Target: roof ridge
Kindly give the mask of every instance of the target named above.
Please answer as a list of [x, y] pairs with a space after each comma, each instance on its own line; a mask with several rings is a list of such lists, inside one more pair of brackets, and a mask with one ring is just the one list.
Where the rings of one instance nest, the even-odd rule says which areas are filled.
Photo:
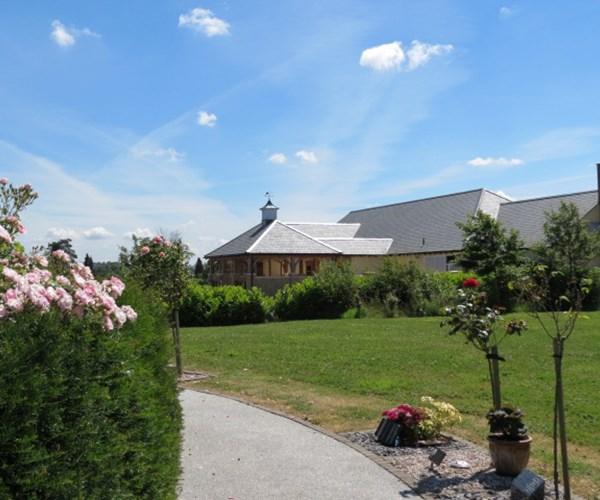
[[508, 201], [508, 202], [515, 201], [510, 198], [509, 199], [508, 195], [502, 195], [497, 192], [491, 190], [487, 188], [482, 188], [482, 191], [484, 191], [493, 195], [499, 197]]
[[375, 238], [361, 237], [322, 237], [317, 239], [322, 240], [331, 240], [354, 241], [393, 241], [393, 238], [389, 238], [383, 237], [378, 238], [374, 237]]
[[482, 191], [486, 188], [478, 188], [474, 189], [460, 192], [446, 194], [444, 195], [439, 195], [407, 201], [388, 204], [365, 208], [363, 209], [352, 210], [348, 213], [364, 212], [365, 211], [378, 209], [407, 204], [430, 200], [455, 196]]
[[264, 237], [279, 221], [277, 220], [273, 220], [269, 225], [269, 226], [257, 239], [250, 247], [246, 249], [245, 253], [250, 253], [252, 250]]
[[557, 198], [578, 195], [589, 194], [593, 193], [597, 193], [597, 190], [587, 190], [589, 191], [584, 191], [568, 193], [555, 195], [550, 195], [538, 197], [519, 200], [510, 201], [504, 205], [509, 205], [526, 202], [541, 200], [553, 198]]
[[288, 221], [284, 222], [282, 221], [283, 224], [290, 225], [290, 224], [295, 225], [341, 225], [345, 226], [354, 225], [360, 225], [360, 223], [351, 223], [329, 222], [290, 222]]
[[298, 233], [323, 246], [324, 246], [339, 253], [343, 253], [342, 251], [334, 247], [323, 242], [316, 238], [311, 236], [306, 233], [295, 228], [291, 227], [284, 223], [279, 221], [275, 221], [278, 222], [289, 229]]

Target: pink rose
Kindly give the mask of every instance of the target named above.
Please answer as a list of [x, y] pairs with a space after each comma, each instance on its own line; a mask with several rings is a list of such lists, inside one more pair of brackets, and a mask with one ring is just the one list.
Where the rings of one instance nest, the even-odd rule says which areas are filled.
[[145, 246], [141, 247], [139, 252], [141, 256], [142, 255], [148, 255], [146, 254], [150, 253], [150, 248], [148, 246]]
[[0, 179], [0, 185], [7, 185], [9, 181], [8, 180], [7, 178], [3, 177], [1, 178]]
[[65, 262], [70, 262], [71, 260], [70, 256], [64, 251], [60, 249], [53, 251], [51, 255], [56, 258]]
[[9, 232], [1, 225], [0, 226], [0, 240], [2, 240], [6, 242], [7, 243], [11, 244], [13, 240]]

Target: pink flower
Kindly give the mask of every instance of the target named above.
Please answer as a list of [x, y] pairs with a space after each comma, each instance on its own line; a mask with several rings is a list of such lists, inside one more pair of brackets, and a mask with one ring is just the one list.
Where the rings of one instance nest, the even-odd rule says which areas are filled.
[[121, 310], [126, 314], [127, 320], [131, 321], [135, 321], [138, 317], [136, 312], [135, 311], [131, 306], [125, 305], [121, 307]]
[[0, 185], [5, 185], [9, 183], [7, 182], [9, 182], [7, 178], [3, 177], [1, 178], [0, 179]]
[[4, 294], [4, 301], [7, 307], [12, 310], [18, 312], [22, 311], [24, 307], [23, 299], [20, 294], [16, 290], [11, 288], [7, 290]]
[[18, 282], [22, 279], [21, 275], [14, 270], [10, 268], [6, 267], [5, 266], [2, 272], [3, 276], [14, 283]]
[[166, 256], [165, 252], [160, 251], [162, 252], [159, 253], [159, 257], [162, 258], [164, 258]]
[[112, 276], [110, 280], [105, 280], [102, 284], [108, 291], [112, 297], [117, 298], [121, 296], [125, 288], [124, 284], [117, 276]]
[[61, 311], [65, 312], [71, 310], [73, 304], [73, 300], [71, 296], [67, 291], [62, 288], [56, 288], [56, 294], [57, 298], [56, 301]]
[[38, 265], [41, 267], [45, 267], [44, 268], [48, 266], [48, 261], [46, 257], [41, 255], [37, 255], [33, 257], [33, 261]]
[[148, 255], [146, 254], [150, 253], [150, 248], [147, 246], [142, 246], [139, 251], [140, 255]]
[[94, 302], [94, 297], [91, 295], [86, 291], [82, 289], [78, 289], [75, 293], [74, 297], [77, 304], [81, 306], [85, 306], [92, 305]]
[[165, 239], [162, 235], [158, 235], [154, 237], [152, 241], [157, 244], [163, 244], [165, 240]]
[[70, 256], [64, 251], [60, 249], [53, 251], [51, 255], [56, 258], [65, 262], [70, 262], [71, 260]]
[[109, 316], [104, 316], [103, 321], [103, 325], [105, 330], [107, 331], [111, 331], [114, 329], [114, 325], [112, 321]]
[[13, 240], [9, 232], [1, 225], [0, 226], [0, 240], [2, 240], [6, 242], [7, 243], [11, 244]]
[[8, 316], [9, 312], [2, 303], [1, 305], [0, 303], [0, 319], [3, 319]]
[[62, 286], [70, 286], [71, 284], [71, 282], [69, 280], [69, 279], [62, 275], [58, 275], [56, 278], [56, 282]]

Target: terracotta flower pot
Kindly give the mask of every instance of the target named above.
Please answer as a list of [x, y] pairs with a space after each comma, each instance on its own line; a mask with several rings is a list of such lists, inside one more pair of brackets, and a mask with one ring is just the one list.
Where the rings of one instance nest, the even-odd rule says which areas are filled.
[[491, 458], [493, 464], [496, 470], [497, 474], [505, 476], [516, 476], [527, 467], [529, 459], [532, 439], [531, 437], [518, 441], [511, 441], [499, 438], [495, 436], [489, 436], [488, 439]]

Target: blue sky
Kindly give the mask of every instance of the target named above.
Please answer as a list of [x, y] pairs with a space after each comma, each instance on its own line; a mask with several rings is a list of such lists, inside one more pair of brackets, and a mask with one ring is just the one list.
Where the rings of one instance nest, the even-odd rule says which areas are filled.
[[549, 2], [399, 1], [186, 1], [4, 2], [0, 22], [0, 174], [17, 183], [29, 182], [40, 192], [40, 199], [25, 215], [28, 246], [70, 236], [81, 256], [88, 251], [96, 260], [116, 259], [119, 245], [128, 245], [130, 233], [178, 230], [197, 254], [203, 254], [257, 222], [265, 191], [273, 192], [282, 220], [335, 221], [352, 209], [483, 187], [519, 198], [593, 189], [596, 185], [594, 164], [600, 160], [600, 74], [599, 1]]

